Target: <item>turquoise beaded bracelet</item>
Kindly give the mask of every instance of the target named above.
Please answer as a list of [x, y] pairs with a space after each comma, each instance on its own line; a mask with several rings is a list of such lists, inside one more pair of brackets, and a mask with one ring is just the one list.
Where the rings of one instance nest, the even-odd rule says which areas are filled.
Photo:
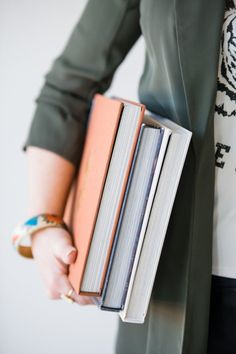
[[14, 249], [21, 255], [27, 258], [34, 258], [32, 253], [30, 236], [35, 232], [42, 229], [50, 227], [61, 227], [69, 232], [69, 229], [67, 225], [60, 216], [54, 214], [44, 213], [32, 217], [23, 223], [18, 224], [15, 228], [12, 234], [11, 238]]

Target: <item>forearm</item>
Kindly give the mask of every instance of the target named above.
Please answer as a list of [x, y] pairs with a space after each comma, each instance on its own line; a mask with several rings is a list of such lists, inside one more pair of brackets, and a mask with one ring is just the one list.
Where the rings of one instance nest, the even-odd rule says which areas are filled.
[[63, 216], [64, 210], [75, 171], [75, 165], [70, 162], [59, 155], [48, 150], [33, 146], [28, 146], [27, 151], [27, 166], [28, 188], [28, 208], [27, 212], [29, 217], [38, 213], [47, 212]]

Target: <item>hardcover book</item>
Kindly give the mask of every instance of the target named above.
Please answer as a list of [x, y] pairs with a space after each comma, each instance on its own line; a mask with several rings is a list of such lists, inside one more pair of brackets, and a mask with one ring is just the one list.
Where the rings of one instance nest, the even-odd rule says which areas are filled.
[[191, 132], [166, 118], [146, 110], [145, 105], [117, 97], [109, 98], [103, 95], [95, 94], [91, 108], [81, 164], [69, 194], [64, 215], [65, 220], [71, 229], [74, 243], [78, 251], [77, 259], [69, 268], [69, 280], [78, 294], [92, 296], [95, 302], [101, 310], [118, 311], [123, 321], [143, 324], [146, 314], [171, 212], [191, 138]]

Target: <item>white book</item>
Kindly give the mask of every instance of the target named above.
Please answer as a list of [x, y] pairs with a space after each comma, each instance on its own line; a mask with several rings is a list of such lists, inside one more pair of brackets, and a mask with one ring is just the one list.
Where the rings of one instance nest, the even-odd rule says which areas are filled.
[[150, 112], [145, 115], [145, 120], [151, 124], [152, 120], [158, 121], [160, 128], [168, 127], [171, 131], [170, 138], [162, 168], [157, 187], [155, 193], [144, 237], [140, 238], [135, 257], [126, 298], [123, 310], [119, 313], [122, 320], [126, 322], [139, 323], [143, 323], [146, 315], [150, 299], [160, 257], [174, 201], [188, 149], [192, 134], [191, 132], [168, 119]]

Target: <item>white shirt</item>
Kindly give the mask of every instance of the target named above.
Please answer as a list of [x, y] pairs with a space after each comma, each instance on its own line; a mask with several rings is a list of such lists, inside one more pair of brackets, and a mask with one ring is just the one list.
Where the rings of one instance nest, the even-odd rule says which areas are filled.
[[226, 0], [226, 8], [222, 32], [218, 73], [218, 81], [214, 121], [215, 147], [215, 190], [214, 211], [213, 244], [213, 256], [212, 273], [221, 276], [236, 278], [236, 0]]

